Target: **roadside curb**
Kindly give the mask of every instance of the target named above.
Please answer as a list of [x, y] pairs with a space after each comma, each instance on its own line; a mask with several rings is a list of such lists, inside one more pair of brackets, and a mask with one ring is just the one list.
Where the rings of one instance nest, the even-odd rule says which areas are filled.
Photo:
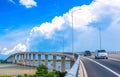
[[84, 65], [82, 61], [80, 59], [80, 64], [79, 68], [78, 77], [88, 77], [87, 72]]

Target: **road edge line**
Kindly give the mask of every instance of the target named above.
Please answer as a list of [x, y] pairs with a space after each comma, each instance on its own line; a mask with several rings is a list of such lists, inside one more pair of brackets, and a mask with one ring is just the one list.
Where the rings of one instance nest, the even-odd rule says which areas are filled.
[[88, 59], [93, 62], [106, 69], [111, 72], [115, 75], [119, 77], [120, 77], [120, 74], [116, 72], [104, 65], [96, 61], [89, 58], [85, 58]]
[[88, 75], [84, 65], [81, 59], [80, 61], [80, 65], [79, 76], [77, 77], [88, 77]]

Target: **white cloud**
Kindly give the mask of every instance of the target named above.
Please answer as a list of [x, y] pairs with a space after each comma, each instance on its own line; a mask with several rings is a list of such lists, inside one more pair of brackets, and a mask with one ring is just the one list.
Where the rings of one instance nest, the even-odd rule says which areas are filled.
[[24, 44], [18, 43], [20, 44], [17, 44], [14, 48], [10, 50], [6, 48], [4, 48], [1, 50], [1, 54], [2, 54], [6, 55], [15, 53], [20, 52], [25, 52], [26, 50], [26, 46]]
[[16, 4], [14, 0], [9, 0], [11, 3]]
[[36, 2], [33, 0], [20, 0], [19, 2], [27, 8], [30, 8], [34, 6], [37, 6], [37, 2]]
[[92, 12], [93, 8], [86, 5], [82, 5], [84, 6], [76, 7], [72, 8], [69, 12], [66, 13], [62, 16], [60, 16], [53, 18], [52, 22], [48, 22], [44, 23], [37, 27], [35, 27], [31, 30], [30, 34], [34, 36], [34, 35], [38, 34], [39, 36], [39, 34], [43, 35], [47, 38], [51, 37], [56, 31], [59, 31], [63, 29], [67, 26], [72, 27], [72, 11], [74, 11], [73, 16], [73, 23], [74, 29], [78, 29], [82, 31], [87, 30], [88, 30], [88, 28], [92, 29], [92, 27], [89, 27], [88, 24], [89, 24], [97, 19], [97, 15], [93, 14]]
[[61, 30], [62, 26], [61, 26], [64, 22], [63, 17], [55, 17], [52, 21], [52, 23], [48, 23], [48, 22], [41, 24], [40, 27], [35, 27], [32, 29], [30, 34], [33, 35], [35, 35], [32, 33], [39, 33], [37, 34], [41, 33], [40, 34], [45, 36], [45, 37], [49, 38], [54, 34], [54, 30]]
[[[76, 7], [74, 7], [67, 12], [68, 13], [63, 14], [63, 16], [57, 16], [53, 18], [51, 22], [45, 22], [38, 26], [36, 26], [32, 29], [30, 33], [30, 37], [27, 38], [27, 43], [28, 45], [26, 46], [22, 44], [19, 44], [12, 49], [13, 50], [9, 50], [6, 48], [4, 48], [2, 53], [7, 54], [15, 52], [24, 51], [32, 49], [33, 46], [34, 47], [33, 50], [47, 49], [54, 48], [52, 49], [62, 50], [62, 44], [57, 45], [59, 44], [61, 40], [63, 43], [62, 38], [63, 34], [62, 33], [64, 32], [65, 51], [70, 51], [72, 42], [71, 41], [72, 35], [70, 31], [71, 31], [72, 25], [72, 15], [71, 17], [72, 11], [74, 11], [73, 18], [74, 36], [74, 50], [77, 51], [89, 49], [92, 50], [99, 49], [99, 39], [98, 35], [99, 33], [98, 29], [101, 24], [102, 30], [102, 48], [109, 50], [120, 50], [120, 46], [119, 42], [120, 36], [119, 37], [120, 31], [120, 15], [119, 17], [120, 11], [120, 4], [119, 6], [120, 0], [95, 0], [89, 5], [84, 5]], [[29, 8], [33, 6], [37, 6], [37, 3], [33, 0], [20, 0], [20, 3], [26, 7], [27, 8]], [[76, 9], [80, 9], [81, 10], [79, 10]], [[52, 39], [54, 40], [51, 40]], [[49, 44], [50, 43], [52, 44]]]
[[[72, 25], [72, 21], [71, 15], [72, 11], [74, 11], [73, 18], [74, 30], [75, 36], [74, 34], [75, 39], [74, 40], [75, 50], [86, 49], [98, 49], [99, 47], [99, 40], [98, 36], [99, 32], [98, 29], [101, 24], [102, 30], [102, 34], [106, 34], [102, 36], [107, 37], [105, 38], [110, 37], [109, 31], [110, 29], [111, 33], [120, 33], [120, 27], [116, 25], [120, 25], [120, 23], [117, 21], [120, 21], [118, 18], [119, 18], [120, 11], [120, 4], [119, 6], [120, 0], [95, 0], [89, 5], [84, 5], [72, 8], [69, 12], [66, 13], [62, 16], [57, 17], [53, 18], [52, 22], [51, 23], [49, 22], [44, 23], [37, 27], [34, 27], [31, 31], [30, 33], [31, 35], [29, 39], [29, 41], [31, 42], [30, 40], [35, 41], [37, 40], [34, 38], [37, 38], [42, 35], [41, 40], [42, 38], [47, 39], [45, 38], [52, 39], [53, 37], [58, 38], [54, 36], [56, 35], [60, 35], [59, 31], [66, 30], [64, 35], [65, 35], [66, 38], [67, 32], [67, 31], [71, 29]], [[116, 47], [109, 48], [109, 42], [104, 42], [105, 39], [103, 38], [102, 40], [104, 48], [109, 50], [116, 49]], [[69, 35], [66, 39], [65, 41], [69, 40], [69, 45], [66, 46], [66, 48], [70, 49], [70, 45], [73, 43], [70, 43], [71, 35]], [[116, 42], [119, 41], [114, 38], [114, 41], [117, 46], [120, 44]], [[119, 38], [118, 35], [113, 34], [117, 38]], [[81, 9], [82, 10], [77, 10], [77, 9]], [[32, 44], [35, 42], [30, 43]], [[106, 40], [109, 41], [111, 40]], [[76, 10], [78, 11], [75, 11]]]

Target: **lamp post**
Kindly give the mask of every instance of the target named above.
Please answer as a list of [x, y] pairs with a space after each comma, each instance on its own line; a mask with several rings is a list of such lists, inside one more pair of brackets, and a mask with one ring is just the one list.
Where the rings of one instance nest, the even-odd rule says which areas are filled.
[[72, 10], [72, 48], [73, 58], [74, 56], [74, 24], [73, 19], [74, 21], [74, 15], [73, 17], [74, 12], [81, 10], [81, 8], [74, 10]]
[[64, 52], [64, 28], [63, 30], [63, 54]]
[[101, 24], [99, 27], [99, 39], [100, 49], [101, 51], [101, 45], [102, 41], [101, 36]]

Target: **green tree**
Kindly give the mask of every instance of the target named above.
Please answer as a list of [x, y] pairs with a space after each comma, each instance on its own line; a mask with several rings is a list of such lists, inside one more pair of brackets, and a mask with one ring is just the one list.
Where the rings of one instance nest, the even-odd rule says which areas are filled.
[[0, 76], [1, 77], [13, 77], [11, 76]]
[[20, 75], [16, 76], [19, 77], [23, 77]]
[[46, 66], [42, 64], [43, 65], [39, 65], [36, 70], [36, 75], [39, 76], [46, 76], [44, 75], [48, 74], [48, 68]]
[[48, 77], [57, 77], [56, 74], [56, 72], [54, 71], [50, 72], [45, 76]]
[[56, 77], [64, 77], [65, 76], [67, 72], [65, 72], [55, 71], [56, 75]]

